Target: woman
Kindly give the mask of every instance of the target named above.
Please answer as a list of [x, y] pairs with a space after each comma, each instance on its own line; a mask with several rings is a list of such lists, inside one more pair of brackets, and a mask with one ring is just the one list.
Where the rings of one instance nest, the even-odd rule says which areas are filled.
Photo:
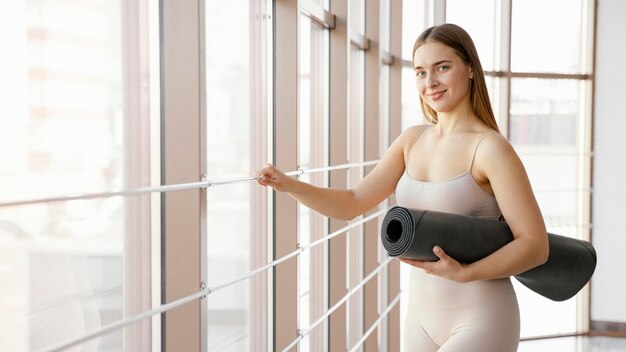
[[347, 220], [366, 212], [395, 192], [398, 205], [410, 208], [420, 208], [492, 219], [505, 218], [515, 237], [513, 241], [480, 261], [467, 265], [460, 264], [438, 247], [432, 249], [441, 260], [430, 262], [400, 259], [411, 266], [408, 312], [402, 340], [404, 351], [516, 352], [519, 340], [519, 310], [516, 296], [509, 277], [530, 269], [547, 261], [548, 247], [546, 228], [523, 165], [512, 147], [499, 131], [490, 105], [482, 68], [473, 41], [463, 29], [453, 24], [445, 24], [429, 28], [420, 35], [413, 48], [413, 61], [422, 110], [430, 125], [410, 127], [394, 141], [376, 167], [356, 185], [349, 190], [320, 188], [290, 178], [270, 165], [256, 173], [260, 184], [288, 193], [299, 202], [327, 216]]

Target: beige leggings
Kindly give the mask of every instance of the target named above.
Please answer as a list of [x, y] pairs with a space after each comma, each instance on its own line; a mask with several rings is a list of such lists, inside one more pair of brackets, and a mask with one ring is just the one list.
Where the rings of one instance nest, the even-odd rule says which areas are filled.
[[407, 317], [404, 326], [402, 340], [402, 352], [492, 352], [516, 352], [519, 343], [520, 323], [518, 302], [510, 279], [504, 279], [458, 283], [427, 274], [420, 269], [412, 269]]

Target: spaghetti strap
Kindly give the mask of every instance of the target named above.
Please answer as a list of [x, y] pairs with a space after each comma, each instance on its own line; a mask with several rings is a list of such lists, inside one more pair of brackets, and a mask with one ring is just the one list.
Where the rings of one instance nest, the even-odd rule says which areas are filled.
[[432, 125], [428, 125], [419, 132], [414, 139], [407, 154], [405, 162], [405, 165], [407, 165], [408, 161], [410, 158], [411, 153], [416, 142], [421, 136], [424, 132], [432, 127]]
[[486, 137], [495, 133], [500, 133], [497, 131], [492, 131], [492, 132], [485, 134], [478, 142], [475, 148], [471, 161], [469, 169], [469, 172], [471, 172], [475, 158], [478, 148], [481, 143]]

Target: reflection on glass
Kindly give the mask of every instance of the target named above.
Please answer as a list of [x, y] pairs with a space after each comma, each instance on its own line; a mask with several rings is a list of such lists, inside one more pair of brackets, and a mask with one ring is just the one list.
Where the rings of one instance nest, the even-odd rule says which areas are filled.
[[495, 56], [495, 36], [496, 30], [495, 11], [496, 9], [494, 0], [476, 0], [472, 1], [456, 0], [446, 0], [446, 22], [457, 24], [467, 31], [471, 37], [475, 45], [484, 70], [494, 70]]
[[574, 152], [577, 141], [576, 131], [579, 112], [579, 95], [580, 83], [576, 80], [566, 80], [525, 78], [523, 79], [513, 79], [511, 85], [511, 107], [510, 138], [512, 143], [523, 145], [531, 145], [536, 146], [541, 145], [554, 147], [558, 146], [569, 147]]
[[423, 114], [420, 107], [420, 98], [417, 90], [415, 72], [412, 68], [403, 67], [402, 72], [402, 90], [401, 105], [402, 109], [401, 118], [401, 128], [404, 130], [412, 126], [422, 124], [426, 124]]
[[[209, 179], [221, 179], [251, 175], [253, 162], [251, 146], [252, 134], [251, 128], [251, 97], [250, 88], [253, 74], [250, 69], [251, 49], [250, 29], [254, 13], [247, 2], [210, 0], [205, 3], [206, 47], [206, 107], [207, 175]], [[223, 283], [251, 270], [251, 257], [250, 238], [256, 234], [251, 227], [251, 205], [254, 201], [252, 190], [256, 185], [243, 183], [212, 188], [207, 193], [207, 278], [209, 286]], [[208, 334], [208, 351], [247, 351], [253, 349], [250, 345], [251, 314], [250, 307], [250, 279], [210, 296], [207, 302]], [[237, 224], [237, 228], [244, 231], [233, 231], [233, 224]]]
[[426, 29], [427, 15], [424, 10], [425, 0], [414, 0], [410, 1], [402, 1], [402, 57], [403, 59], [412, 61], [412, 52], [413, 46], [419, 34]]
[[[302, 14], [299, 19], [299, 92], [298, 137], [298, 165], [305, 169], [327, 165], [327, 138], [323, 131], [327, 130], [328, 122], [327, 103], [328, 67], [327, 60], [328, 34], [325, 30]], [[298, 260], [299, 329], [305, 329], [325, 312], [327, 297], [324, 253], [326, 244], [324, 243], [300, 253]], [[324, 218], [318, 213], [313, 211], [302, 204], [298, 204], [298, 239], [300, 244], [306, 244], [316, 240], [327, 234]], [[307, 338], [300, 342], [299, 351], [318, 351], [324, 347], [323, 334], [324, 329], [323, 325], [313, 330]], [[304, 182], [324, 187], [324, 173], [304, 174], [300, 179]]]
[[358, 34], [365, 35], [365, 0], [352, 0], [348, 2], [349, 10], [349, 17], [348, 15], [349, 22], [349, 26], [348, 28]]
[[[511, 70], [518, 72], [540, 72], [579, 73], [581, 69], [582, 50], [581, 46], [582, 26], [582, 0], [512, 0]], [[557, 17], [559, 22], [554, 22]]]
[[[146, 184], [142, 162], [130, 165], [141, 152], [149, 149], [149, 144], [135, 135], [130, 125], [149, 131], [145, 116], [129, 113], [147, 111], [147, 100], [141, 102], [131, 86], [147, 83], [139, 80], [140, 63], [133, 61], [141, 49], [127, 47], [127, 41], [147, 42], [147, 33], [128, 33], [121, 35], [123, 21], [144, 22], [143, 13], [131, 18], [124, 2], [26, 0], [5, 2], [0, 7], [4, 35], [0, 35], [6, 49], [0, 59], [0, 104], [2, 111], [0, 122], [0, 199], [4, 201], [46, 197], [52, 195], [103, 191]], [[69, 339], [73, 339], [149, 307], [150, 302], [140, 302], [147, 292], [140, 291], [145, 283], [141, 278], [129, 283], [128, 278], [149, 277], [149, 268], [139, 259], [128, 266], [129, 258], [149, 258], [149, 252], [135, 241], [145, 240], [149, 230], [139, 214], [149, 214], [150, 198], [146, 196], [47, 203], [0, 209], [0, 351], [38, 350]], [[83, 346], [90, 350], [123, 349], [122, 330], [89, 341]], [[133, 298], [123, 292], [133, 292]]]
[[[520, 156], [528, 173], [530, 180], [549, 232], [578, 238], [578, 223], [577, 201], [580, 194], [577, 190], [578, 180], [578, 140], [576, 134], [580, 114], [579, 101], [580, 80], [556, 80], [521, 78], [511, 80], [510, 139]], [[567, 333], [576, 332], [576, 297], [565, 302], [556, 303], [539, 296], [515, 282], [521, 309], [522, 327], [522, 336], [534, 336]]]

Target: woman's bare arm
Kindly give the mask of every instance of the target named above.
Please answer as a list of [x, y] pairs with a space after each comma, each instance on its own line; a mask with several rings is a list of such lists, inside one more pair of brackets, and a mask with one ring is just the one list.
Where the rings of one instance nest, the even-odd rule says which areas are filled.
[[405, 149], [411, 143], [415, 136], [424, 126], [418, 126], [408, 129], [393, 142], [383, 157], [370, 173], [350, 189], [336, 189], [319, 187], [297, 180], [286, 175], [274, 167], [269, 165], [254, 174], [259, 177], [259, 184], [271, 187], [278, 191], [286, 192], [302, 204], [326, 216], [340, 219], [349, 220], [371, 209], [394, 192], [398, 181], [405, 169], [404, 161]]

